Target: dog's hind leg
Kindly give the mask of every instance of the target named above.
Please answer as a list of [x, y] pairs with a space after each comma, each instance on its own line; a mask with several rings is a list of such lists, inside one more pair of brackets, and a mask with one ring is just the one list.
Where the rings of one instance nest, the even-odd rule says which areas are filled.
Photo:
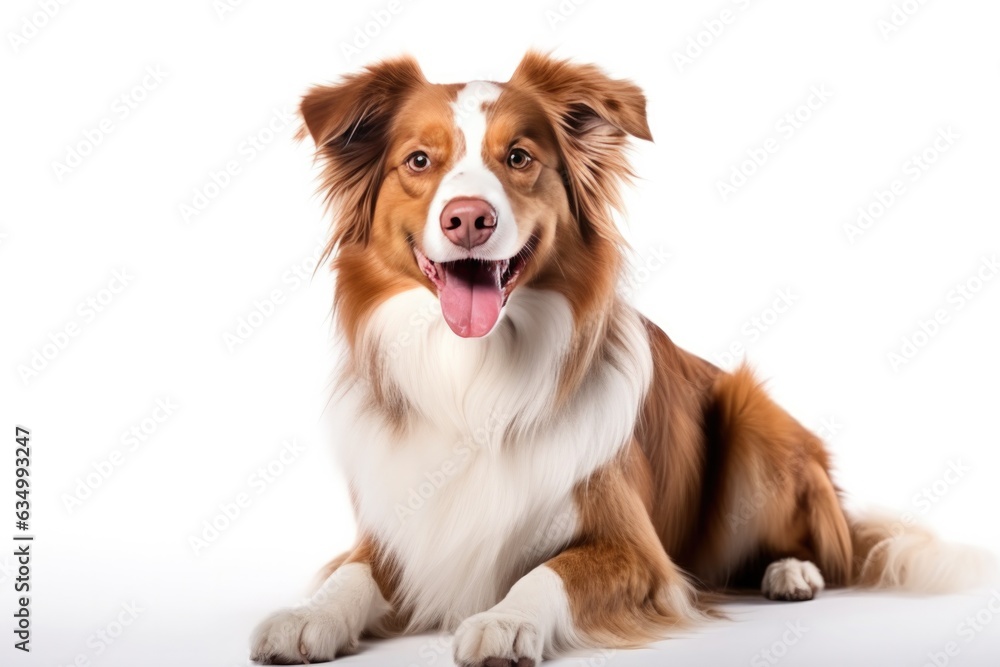
[[838, 493], [830, 477], [828, 457], [821, 441], [770, 399], [747, 368], [739, 368], [735, 373], [718, 376], [706, 420], [708, 464], [705, 539], [695, 563], [695, 573], [712, 586], [732, 588], [760, 587], [768, 598], [783, 600], [807, 600], [826, 585], [842, 586], [850, 583], [853, 556], [849, 528]]

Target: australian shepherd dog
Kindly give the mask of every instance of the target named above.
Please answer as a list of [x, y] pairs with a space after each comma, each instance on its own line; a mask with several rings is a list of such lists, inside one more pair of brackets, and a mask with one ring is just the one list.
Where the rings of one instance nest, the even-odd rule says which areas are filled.
[[597, 68], [528, 53], [507, 83], [431, 84], [409, 57], [380, 62], [333, 85], [315, 87], [302, 98], [303, 138], [312, 137], [323, 169], [322, 187], [335, 215], [328, 250], [334, 272], [336, 324], [345, 354], [338, 371], [336, 407], [350, 425], [337, 433], [337, 450], [348, 479], [359, 533], [354, 548], [330, 562], [309, 602], [270, 616], [253, 632], [252, 658], [262, 663], [321, 663], [356, 649], [359, 638], [440, 629], [453, 632], [454, 661], [464, 667], [531, 666], [569, 649], [637, 646], [718, 615], [714, 603], [720, 596], [753, 589], [774, 600], [807, 601], [827, 586], [893, 587], [924, 591], [953, 590], [974, 577], [981, 560], [975, 552], [945, 545], [923, 530], [887, 519], [845, 513], [823, 442], [772, 401], [746, 366], [729, 372], [677, 347], [663, 331], [624, 300], [621, 287], [626, 247], [612, 215], [621, 203], [618, 186], [632, 174], [626, 156], [629, 138], [651, 140], [643, 92], [631, 82], [611, 78]]

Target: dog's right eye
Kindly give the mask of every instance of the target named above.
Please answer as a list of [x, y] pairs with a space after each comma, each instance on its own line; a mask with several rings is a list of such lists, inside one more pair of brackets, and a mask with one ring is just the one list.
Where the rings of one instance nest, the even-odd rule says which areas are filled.
[[427, 154], [421, 151], [417, 151], [409, 156], [406, 161], [406, 164], [409, 169], [415, 172], [422, 172], [429, 168], [431, 163]]

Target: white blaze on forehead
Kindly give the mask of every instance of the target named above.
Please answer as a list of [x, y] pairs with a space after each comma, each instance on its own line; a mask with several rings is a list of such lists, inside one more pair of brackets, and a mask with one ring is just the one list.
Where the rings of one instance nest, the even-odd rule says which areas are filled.
[[483, 107], [496, 101], [501, 93], [500, 87], [494, 83], [481, 81], [467, 83], [458, 93], [455, 101], [451, 105], [453, 110], [455, 123], [466, 141], [465, 158], [474, 153], [479, 153], [486, 133], [487, 125], [487, 117]]
[[[464, 142], [464, 152], [442, 180], [430, 206], [423, 236], [423, 251], [428, 258], [436, 262], [448, 262], [473, 256], [482, 259], [499, 260], [508, 259], [517, 253], [517, 228], [510, 202], [499, 179], [484, 163], [483, 146], [488, 124], [487, 112], [483, 107], [497, 100], [501, 92], [499, 85], [489, 82], [478, 81], [468, 83], [461, 89], [452, 105], [455, 125]], [[496, 229], [487, 242], [469, 251], [452, 243], [445, 236], [440, 226], [440, 216], [447, 203], [456, 198], [476, 198], [486, 200], [497, 213]]]

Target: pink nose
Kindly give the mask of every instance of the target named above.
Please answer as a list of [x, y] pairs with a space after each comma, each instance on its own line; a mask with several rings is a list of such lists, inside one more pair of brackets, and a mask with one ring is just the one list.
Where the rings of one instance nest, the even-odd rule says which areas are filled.
[[487, 241], [494, 231], [496, 226], [496, 214], [492, 206], [486, 200], [471, 198], [457, 198], [450, 201], [443, 209], [440, 220], [441, 227], [445, 235], [452, 243], [469, 249], [481, 245]]

